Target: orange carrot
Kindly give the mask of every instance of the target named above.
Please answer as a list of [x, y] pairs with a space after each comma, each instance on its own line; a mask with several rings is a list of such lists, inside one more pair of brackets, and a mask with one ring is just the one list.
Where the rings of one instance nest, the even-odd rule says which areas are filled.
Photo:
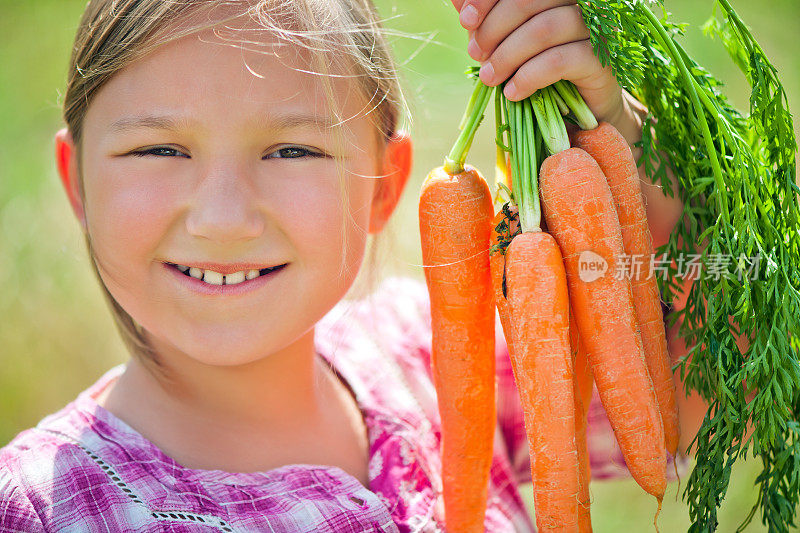
[[625, 253], [638, 263], [639, 271], [632, 272], [631, 285], [637, 321], [640, 331], [647, 366], [656, 395], [664, 429], [666, 450], [673, 456], [677, 453], [680, 434], [676, 396], [667, 344], [659, 290], [655, 276], [650, 276], [652, 257], [654, 251], [641, 192], [637, 167], [628, 144], [622, 135], [610, 124], [602, 122], [595, 129], [576, 132], [573, 137], [573, 146], [583, 149], [597, 162], [607, 179], [615, 204], [620, 224]]
[[[579, 471], [578, 512], [578, 533], [591, 533], [590, 500], [589, 486], [590, 468], [586, 436], [588, 406], [591, 399], [592, 379], [585, 352], [580, 344], [573, 318], [570, 313], [570, 345], [572, 350], [574, 371], [575, 439]], [[504, 294], [506, 259], [501, 252], [490, 255], [491, 272], [496, 304], [512, 361], [517, 360], [511, 326], [510, 306]], [[495, 228], [506, 216], [499, 212], [493, 222]], [[498, 233], [493, 230], [491, 243], [495, 245], [498, 241]], [[516, 367], [512, 367], [518, 381]]]
[[581, 343], [574, 317], [574, 313], [570, 312], [570, 344], [572, 348], [575, 392], [575, 425], [576, 445], [578, 456], [580, 488], [579, 492], [578, 523], [580, 533], [592, 533], [590, 508], [591, 502], [589, 488], [591, 473], [587, 439], [588, 411], [592, 393], [593, 381], [585, 349]]
[[493, 210], [491, 194], [485, 181], [476, 169], [468, 167], [453, 176], [440, 167], [431, 172], [423, 185], [420, 197], [419, 214], [423, 263], [431, 304], [432, 333], [432, 368], [442, 426], [442, 480], [447, 530], [454, 532], [483, 532], [496, 419], [495, 406], [494, 303], [489, 265], [489, 243]]
[[[578, 353], [578, 344], [577, 332], [574, 328], [574, 322], [570, 314], [570, 343], [572, 347], [575, 378], [574, 402], [575, 406], [575, 439], [579, 470], [578, 529], [580, 533], [591, 533], [589, 482], [589, 461], [586, 440], [586, 417], [592, 384], [590, 372], [583, 349]], [[516, 383], [521, 379], [526, 379], [526, 373], [520, 374], [518, 368], [523, 364], [517, 356], [514, 345], [514, 337], [511, 330], [512, 324], [510, 305], [506, 297], [506, 256], [499, 251], [490, 255], [490, 265], [496, 305], [506, 339], [510, 357], [514, 364], [513, 369]], [[508, 225], [505, 213], [499, 212], [494, 219], [491, 243], [495, 246], [500, 240], [496, 227], [505, 221]], [[525, 406], [524, 411], [532, 419], [537, 415], [531, 407]], [[516, 225], [513, 221], [510, 231], [512, 235], [516, 232]], [[552, 419], [553, 414], [548, 412], [548, 419]], [[585, 391], [588, 382], [588, 397]], [[541, 395], [546, 393], [540, 390]], [[575, 366], [576, 361], [579, 366]]]
[[[550, 232], [558, 242], [564, 257], [570, 296], [580, 337], [585, 344], [593, 375], [603, 404], [632, 476], [646, 491], [662, 501], [666, 486], [666, 459], [663, 429], [655, 395], [646, 367], [640, 336], [637, 331], [630, 282], [626, 279], [616, 279], [616, 262], [623, 253], [622, 237], [610, 189], [599, 166], [584, 150], [570, 147], [545, 159], [540, 170], [540, 188], [544, 213]], [[605, 261], [609, 270], [596, 279], [588, 275], [596, 271], [586, 268], [581, 272], [579, 263], [582, 258], [584, 266], [593, 265], [600, 268]]]
[[532, 231], [515, 236], [505, 254], [505, 272], [513, 351], [511, 352], [515, 378], [524, 412], [526, 432], [530, 446], [532, 478], [537, 527], [541, 531], [578, 531], [579, 470], [575, 434], [575, 412], [572, 358], [569, 341], [569, 301], [563, 259], [556, 242], [548, 233]]

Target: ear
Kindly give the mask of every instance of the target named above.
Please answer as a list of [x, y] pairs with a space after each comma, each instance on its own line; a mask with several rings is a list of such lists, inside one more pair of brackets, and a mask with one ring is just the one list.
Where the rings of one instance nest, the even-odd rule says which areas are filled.
[[396, 207], [410, 175], [412, 164], [412, 143], [408, 133], [400, 131], [388, 140], [384, 152], [382, 177], [378, 178], [378, 182], [373, 199], [369, 227], [369, 233], [374, 234], [381, 231]]
[[82, 200], [81, 200], [76, 146], [69, 131], [65, 128], [57, 132], [55, 139], [55, 154], [58, 173], [74, 213], [85, 232], [86, 228], [85, 212]]

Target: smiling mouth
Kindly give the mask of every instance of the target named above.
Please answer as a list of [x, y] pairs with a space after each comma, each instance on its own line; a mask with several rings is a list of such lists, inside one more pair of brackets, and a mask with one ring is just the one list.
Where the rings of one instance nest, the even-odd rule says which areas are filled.
[[167, 262], [166, 264], [176, 269], [185, 275], [204, 282], [211, 285], [236, 285], [279, 270], [288, 265], [286, 264], [257, 270], [257, 269], [244, 270], [228, 274], [222, 274], [215, 271], [171, 263]]

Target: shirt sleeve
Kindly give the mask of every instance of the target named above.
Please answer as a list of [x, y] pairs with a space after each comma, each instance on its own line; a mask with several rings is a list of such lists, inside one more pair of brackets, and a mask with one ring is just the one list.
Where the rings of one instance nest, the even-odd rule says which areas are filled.
[[22, 532], [29, 533], [38, 533], [46, 531], [41, 520], [32, 503], [13, 479], [10, 472], [4, 468], [0, 468], [0, 533]]

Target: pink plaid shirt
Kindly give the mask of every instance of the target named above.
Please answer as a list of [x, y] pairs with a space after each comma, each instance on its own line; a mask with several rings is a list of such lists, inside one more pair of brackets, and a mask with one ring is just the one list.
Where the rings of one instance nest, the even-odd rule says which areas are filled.
[[[289, 465], [265, 472], [238, 473], [184, 468], [134, 430], [95, 402], [96, 395], [123, 371], [123, 364], [113, 368], [59, 412], [42, 419], [36, 427], [22, 432], [0, 451], [0, 531], [72, 531], [85, 533], [113, 531], [346, 532], [444, 531], [441, 493], [440, 422], [429, 366], [431, 338], [429, 306], [424, 284], [410, 279], [393, 278], [384, 282], [376, 293], [361, 301], [340, 303], [318, 324], [316, 339], [319, 355], [328, 361], [354, 393], [367, 427], [370, 445], [369, 488], [337, 467], [302, 464]], [[488, 532], [535, 531], [519, 493], [519, 485], [530, 482], [530, 465], [522, 413], [505, 344], [498, 325], [497, 361], [498, 383], [498, 417], [485, 526]], [[592, 479], [627, 476], [627, 470], [596, 394], [589, 413], [589, 442]]]

